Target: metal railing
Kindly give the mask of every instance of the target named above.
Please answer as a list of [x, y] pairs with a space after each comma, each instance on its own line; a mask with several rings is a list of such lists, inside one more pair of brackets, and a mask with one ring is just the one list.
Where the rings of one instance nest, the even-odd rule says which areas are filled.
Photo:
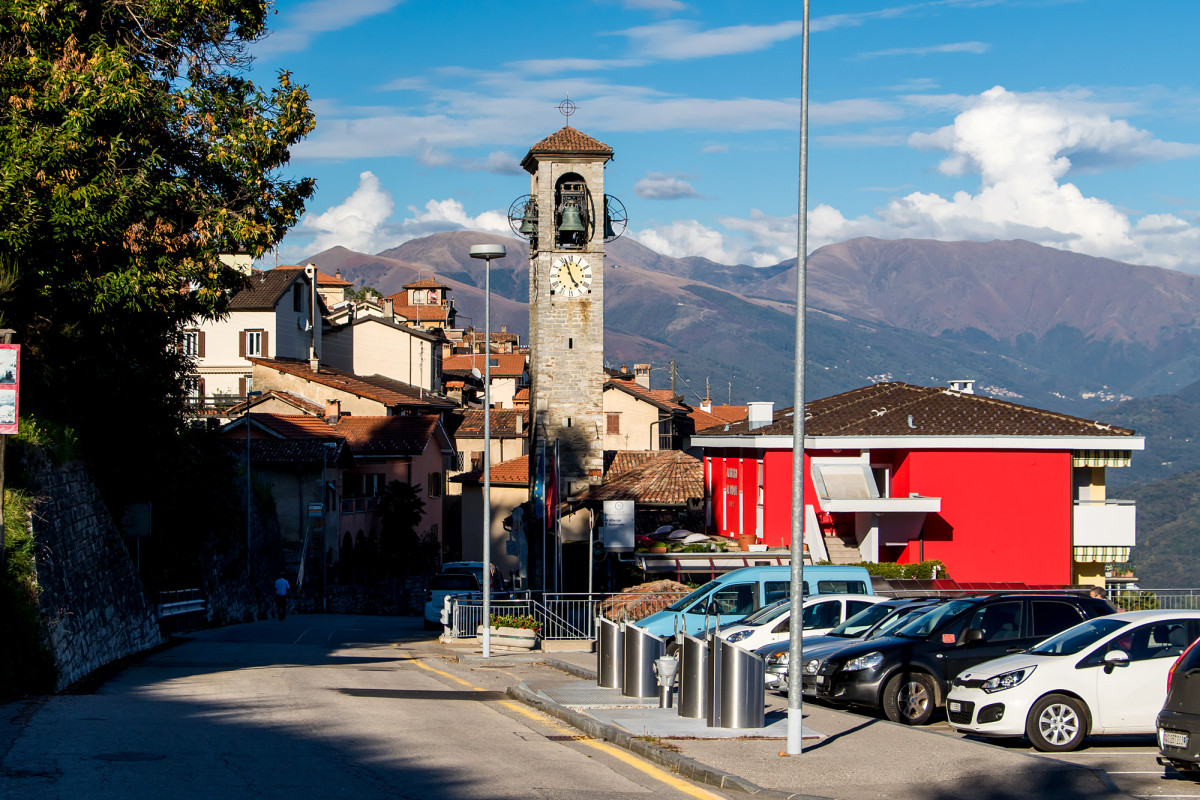
[[1106, 592], [1110, 602], [1119, 609], [1127, 611], [1140, 610], [1200, 610], [1200, 589], [1192, 588], [1183, 589], [1113, 589]]
[[206, 611], [206, 601], [200, 588], [158, 592], [156, 612], [161, 631], [165, 634], [196, 630], [203, 623]]
[[[659, 593], [546, 593], [538, 597], [530, 593], [516, 593], [514, 597], [493, 599], [490, 603], [492, 614], [531, 616], [542, 625], [540, 637], [549, 640], [587, 640], [596, 638], [595, 619], [599, 614], [614, 620], [641, 619], [664, 608], [687, 594], [683, 592], [663, 592]], [[450, 606], [446, 635], [450, 638], [475, 638], [478, 626], [483, 625], [482, 595], [475, 593], [468, 595], [454, 595], [449, 598]]]

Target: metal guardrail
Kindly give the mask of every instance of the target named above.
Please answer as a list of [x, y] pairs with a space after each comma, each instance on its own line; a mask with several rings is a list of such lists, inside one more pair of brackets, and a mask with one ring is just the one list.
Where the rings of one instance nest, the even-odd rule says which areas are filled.
[[[626, 619], [640, 619], [664, 608], [687, 593], [625, 593], [611, 594], [591, 593], [546, 593], [537, 598], [530, 593], [508, 599], [496, 598], [491, 601], [492, 613], [500, 615], [529, 615], [542, 624], [541, 637], [548, 640], [587, 640], [596, 638], [595, 617], [602, 615], [618, 621]], [[477, 636], [476, 629], [483, 623], [482, 596], [476, 593], [472, 595], [454, 595], [447, 599], [450, 604], [446, 634], [449, 638], [471, 638]]]
[[1189, 588], [1185, 589], [1124, 589], [1108, 590], [1107, 595], [1110, 602], [1118, 608], [1126, 611], [1139, 610], [1200, 610], [1200, 589]]
[[207, 605], [201, 589], [180, 590], [159, 592], [156, 607], [157, 618], [162, 633], [167, 634], [196, 630], [203, 623]]

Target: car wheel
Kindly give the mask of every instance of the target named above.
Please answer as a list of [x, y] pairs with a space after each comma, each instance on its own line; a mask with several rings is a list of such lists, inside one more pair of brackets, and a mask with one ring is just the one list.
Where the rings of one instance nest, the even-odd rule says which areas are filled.
[[936, 707], [936, 689], [932, 678], [921, 673], [894, 676], [886, 685], [883, 696], [883, 709], [886, 715], [891, 721], [911, 725], [924, 725], [929, 721]]
[[1087, 734], [1087, 714], [1085, 706], [1079, 701], [1066, 695], [1052, 694], [1042, 698], [1035, 703], [1027, 718], [1026, 732], [1036, 750], [1047, 752], [1065, 752], [1075, 750], [1081, 745]]

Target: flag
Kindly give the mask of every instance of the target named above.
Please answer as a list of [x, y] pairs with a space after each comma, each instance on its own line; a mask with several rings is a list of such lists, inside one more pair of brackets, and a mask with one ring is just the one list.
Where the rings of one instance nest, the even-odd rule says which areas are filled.
[[535, 458], [532, 505], [535, 516], [540, 520], [544, 517], [545, 509], [546, 469], [544, 447], [544, 443], [539, 442]]

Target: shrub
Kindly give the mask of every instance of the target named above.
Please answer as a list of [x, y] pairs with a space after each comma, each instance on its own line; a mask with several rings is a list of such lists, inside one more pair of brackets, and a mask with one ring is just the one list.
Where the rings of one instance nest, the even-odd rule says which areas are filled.
[[[876, 562], [861, 562], [850, 565], [864, 567], [870, 575], [891, 579], [933, 579], [933, 569], [937, 568], [937, 577], [941, 579], [951, 577], [944, 563], [938, 560], [928, 560], [914, 563]], [[828, 560], [820, 564], [832, 564]]]
[[0, 649], [0, 697], [29, 693], [42, 693], [52, 691], [55, 683], [55, 670], [53, 658], [47, 647], [37, 601], [39, 589], [36, 579], [35, 544], [26, 522], [30, 501], [28, 494], [10, 488], [4, 494], [4, 536], [7, 568], [0, 575], [0, 641], [5, 643]]
[[491, 627], [497, 628], [506, 627], [532, 630], [540, 634], [542, 623], [528, 615], [504, 615], [492, 614], [490, 618]]

